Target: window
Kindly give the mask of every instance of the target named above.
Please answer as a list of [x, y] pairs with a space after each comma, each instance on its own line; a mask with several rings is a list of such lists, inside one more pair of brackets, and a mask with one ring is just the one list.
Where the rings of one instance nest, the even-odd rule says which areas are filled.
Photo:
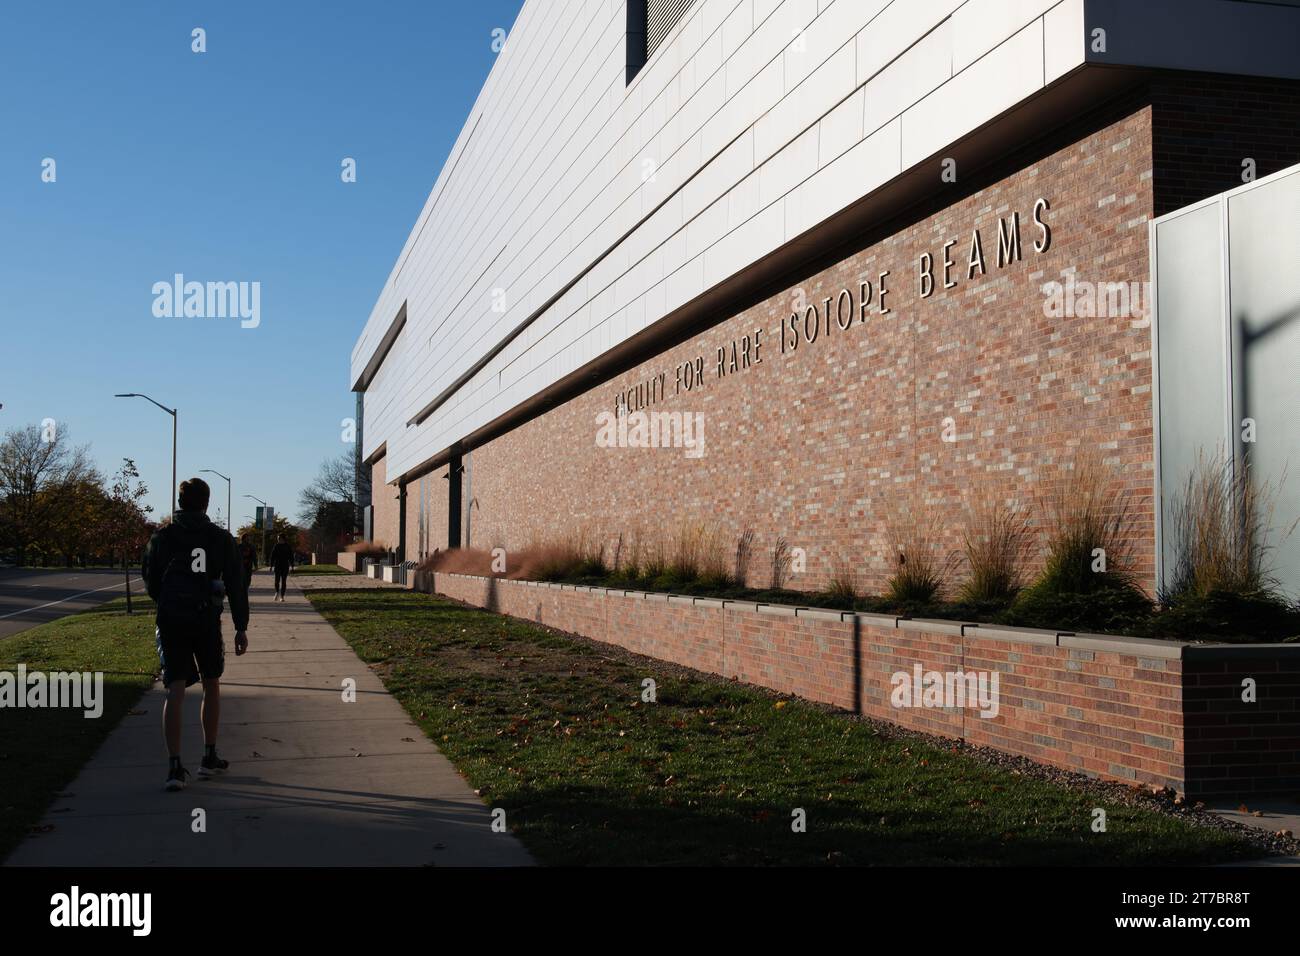
[[627, 0], [627, 82], [630, 83], [647, 61], [663, 43], [696, 0]]

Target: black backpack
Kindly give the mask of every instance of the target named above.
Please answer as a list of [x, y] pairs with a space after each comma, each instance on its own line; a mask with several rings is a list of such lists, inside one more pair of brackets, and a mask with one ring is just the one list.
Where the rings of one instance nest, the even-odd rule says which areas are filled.
[[171, 626], [185, 628], [196, 628], [210, 620], [214, 604], [212, 578], [209, 570], [195, 571], [193, 549], [202, 548], [205, 553], [204, 568], [211, 568], [211, 562], [217, 557], [207, 536], [197, 531], [189, 531], [174, 524], [168, 531], [171, 556], [162, 574], [159, 596], [157, 617]]

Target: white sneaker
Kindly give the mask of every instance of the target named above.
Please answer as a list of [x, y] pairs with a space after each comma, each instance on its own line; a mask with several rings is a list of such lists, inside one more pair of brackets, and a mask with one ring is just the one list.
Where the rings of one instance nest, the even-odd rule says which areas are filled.
[[168, 792], [176, 792], [185, 789], [190, 775], [183, 767], [179, 767], [173, 770], [170, 768], [165, 783], [165, 790]]

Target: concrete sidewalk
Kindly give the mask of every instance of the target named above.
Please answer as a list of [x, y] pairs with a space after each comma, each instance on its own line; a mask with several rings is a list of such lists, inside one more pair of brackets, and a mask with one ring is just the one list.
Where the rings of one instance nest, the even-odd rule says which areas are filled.
[[[284, 604], [272, 603], [271, 576], [261, 573], [253, 580], [249, 654], [236, 658], [228, 616], [224, 623], [227, 653], [219, 750], [232, 763], [228, 774], [205, 781], [196, 777], [184, 792], [165, 793], [166, 755], [161, 733], [162, 687], [157, 684], [112, 734], [42, 821], [55, 829], [29, 837], [5, 862], [10, 866], [475, 866], [531, 864], [528, 854], [512, 835], [491, 832], [489, 810], [367, 667], [293, 586]], [[202, 751], [198, 686], [187, 694], [183, 754], [186, 767], [195, 774]], [[356, 679], [356, 703], [343, 703], [341, 681]], [[191, 832], [195, 809], [206, 810], [206, 833]]]

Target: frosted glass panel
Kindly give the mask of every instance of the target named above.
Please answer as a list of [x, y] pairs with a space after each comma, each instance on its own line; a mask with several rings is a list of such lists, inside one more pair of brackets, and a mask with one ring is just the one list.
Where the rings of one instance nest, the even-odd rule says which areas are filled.
[[1254, 473], [1276, 483], [1285, 472], [1286, 477], [1279, 490], [1273, 514], [1276, 571], [1291, 598], [1300, 597], [1300, 532], [1283, 539], [1283, 533], [1300, 514], [1300, 345], [1300, 172], [1228, 197], [1230, 249], [1230, 304], [1236, 360], [1234, 371], [1235, 421], [1254, 419], [1256, 442], [1240, 445], [1253, 462]]
[[[1227, 392], [1224, 325], [1222, 315], [1222, 253], [1219, 205], [1212, 204], [1157, 224], [1157, 323], [1159, 358], [1160, 459], [1162, 526], [1168, 532], [1173, 498], [1183, 488], [1200, 451], [1212, 456], [1227, 451]], [[1172, 569], [1172, 541], [1166, 532], [1162, 546], [1166, 571]]]

